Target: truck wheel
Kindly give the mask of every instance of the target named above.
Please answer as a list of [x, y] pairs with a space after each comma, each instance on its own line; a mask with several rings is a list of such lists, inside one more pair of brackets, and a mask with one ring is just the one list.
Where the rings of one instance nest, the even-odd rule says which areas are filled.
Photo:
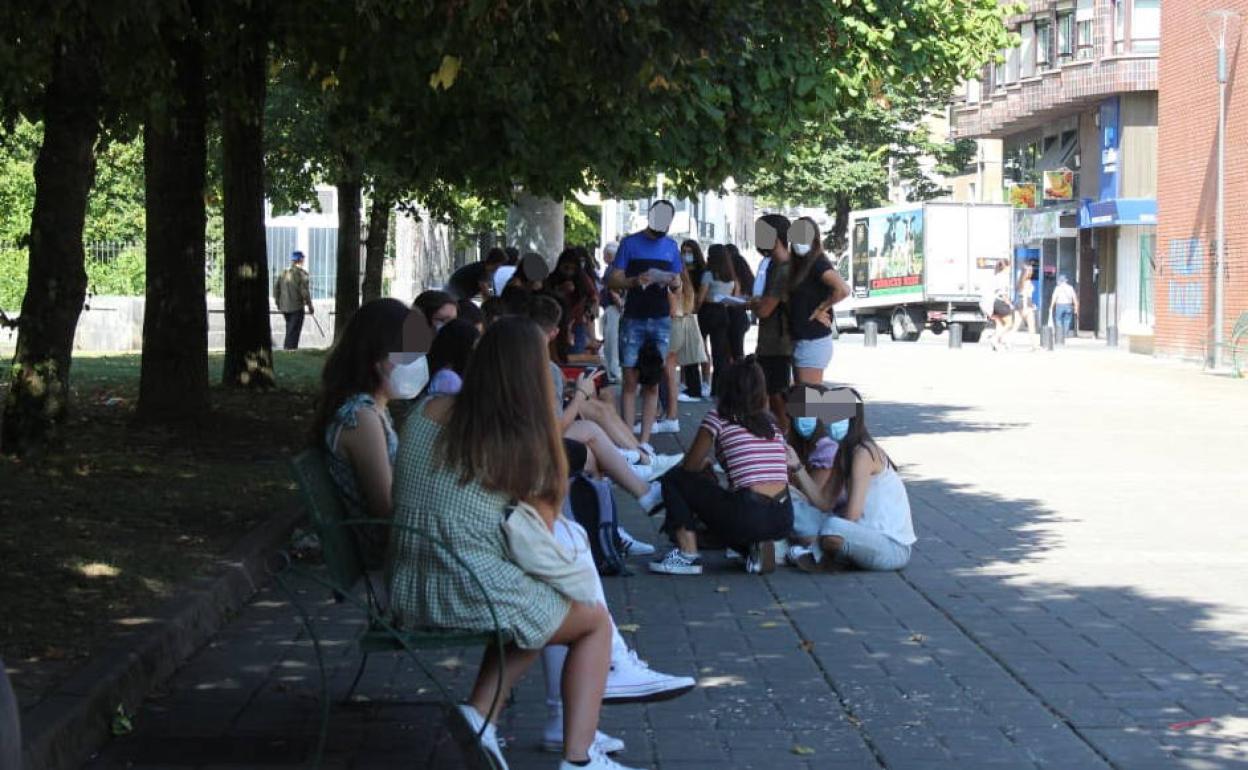
[[964, 342], [971, 343], [979, 343], [985, 326], [981, 324], [966, 324], [963, 328], [963, 333], [962, 337]]
[[[890, 321], [890, 328], [891, 336], [894, 341], [902, 341], [911, 342], [915, 341], [919, 338], [922, 328], [905, 309], [899, 308], [893, 314]], [[914, 324], [916, 330], [912, 332], [907, 331], [908, 321]]]
[[936, 322], [931, 325], [931, 330], [933, 334], [938, 335], [942, 334], [946, 330], [946, 325], [942, 322]]

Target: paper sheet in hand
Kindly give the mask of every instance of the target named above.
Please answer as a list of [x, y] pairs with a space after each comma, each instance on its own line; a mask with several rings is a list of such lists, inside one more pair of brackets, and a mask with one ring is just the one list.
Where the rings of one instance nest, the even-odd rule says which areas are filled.
[[747, 302], [746, 298], [734, 296], [721, 296], [716, 301], [720, 302], [724, 304], [738, 306], [745, 305]]
[[669, 285], [678, 278], [678, 274], [653, 268], [646, 271], [644, 274], [649, 282], [656, 285], [665, 286]]

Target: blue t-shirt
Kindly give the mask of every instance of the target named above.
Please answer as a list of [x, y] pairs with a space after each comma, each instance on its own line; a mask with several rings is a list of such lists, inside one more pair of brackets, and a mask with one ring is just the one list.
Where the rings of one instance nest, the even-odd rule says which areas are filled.
[[[625, 237], [621, 242], [611, 268], [622, 270], [627, 277], [635, 277], [651, 269], [656, 269], [679, 274], [683, 268], [679, 248], [675, 241], [667, 237], [651, 238], [643, 231]], [[657, 318], [669, 316], [670, 312], [665, 287], [652, 284], [644, 288], [630, 288], [626, 294], [623, 318]]]

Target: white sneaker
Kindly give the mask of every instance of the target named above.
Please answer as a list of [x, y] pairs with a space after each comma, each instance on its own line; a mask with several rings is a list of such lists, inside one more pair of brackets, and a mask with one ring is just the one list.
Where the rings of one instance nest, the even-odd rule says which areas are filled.
[[647, 515], [654, 515], [663, 505], [662, 489], [661, 484], [657, 481], [651, 481], [648, 491], [637, 499], [643, 510]]
[[650, 466], [654, 477], [661, 476], [672, 468], [684, 461], [684, 454], [667, 454], [665, 455], [652, 455]]
[[636, 436], [641, 434], [641, 425], [639, 421], [633, 425], [633, 432]]
[[711, 397], [711, 383], [703, 381], [701, 388], [702, 398], [707, 399]]
[[620, 536], [623, 554], [626, 558], [629, 557], [650, 555], [654, 554], [656, 550], [654, 546], [636, 539], [622, 527], [618, 527], [618, 532]]
[[565, 759], [561, 762], [559, 770], [636, 770], [624, 766], [615, 761], [603, 753], [594, 751], [591, 747], [589, 754], [589, 764], [585, 765], [577, 765], [570, 762]]
[[744, 559], [744, 555], [732, 548], [726, 548], [725, 553], [725, 559], [732, 561], [740, 561]]
[[630, 464], [638, 464], [642, 456], [642, 452], [638, 450], [618, 448], [617, 446], [617, 450], [622, 457]]
[[663, 419], [656, 420], [652, 429], [652, 434], [679, 433], [680, 429], [679, 419]]
[[748, 574], [769, 574], [775, 571], [775, 550], [773, 541], [764, 541], [752, 545], [746, 560], [745, 569]]
[[797, 566], [800, 559], [804, 556], [814, 556], [814, 549], [809, 546], [795, 543], [789, 545], [785, 553], [785, 561], [788, 565]]
[[652, 464], [631, 463], [629, 467], [633, 474], [643, 481], [649, 482], [654, 477], [654, 468]]
[[653, 561], [648, 565], [649, 571], [660, 574], [681, 575], [698, 575], [702, 574], [703, 569], [700, 557], [696, 555], [686, 555], [677, 548], [672, 548], [661, 560]]
[[[623, 740], [596, 730], [594, 740], [591, 746], [591, 752], [606, 755], [624, 751], [626, 746]], [[543, 750], [552, 753], [562, 753], [564, 749], [562, 722], [561, 718], [554, 729], [548, 728], [544, 733], [542, 745]]]
[[654, 671], [643, 660], [639, 659], [635, 651], [630, 650], [625, 657], [611, 660], [602, 703], [614, 704], [663, 701], [678, 697], [692, 690], [697, 682], [689, 677], [668, 675]]
[[460, 719], [452, 719], [451, 726], [452, 731], [456, 733], [456, 737], [463, 745], [472, 745], [479, 741], [481, 746], [490, 756], [498, 770], [509, 770], [497, 741], [496, 729], [493, 724], [486, 725], [484, 717], [470, 704], [458, 704], [454, 712]]
[[699, 397], [691, 396], [682, 391], [678, 394], [677, 398], [678, 402], [691, 403], [700, 402], [703, 400]]

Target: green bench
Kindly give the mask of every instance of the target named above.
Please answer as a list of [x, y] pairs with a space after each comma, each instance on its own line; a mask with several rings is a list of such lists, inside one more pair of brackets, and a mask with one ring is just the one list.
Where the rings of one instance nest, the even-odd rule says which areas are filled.
[[[405, 652], [441, 692], [443, 709], [453, 709], [457, 699], [415, 652], [422, 650], [490, 646], [500, 650], [512, 640], [510, 633], [499, 627], [496, 613], [484, 587], [458, 556], [440, 541], [407, 527], [369, 519], [351, 519], [328, 470], [323, 451], [308, 448], [291, 460], [291, 470], [311, 522], [320, 540], [325, 568], [324, 572], [306, 569], [286, 556], [284, 567], [274, 577], [293, 603], [312, 639], [321, 675], [321, 728], [314, 766], [319, 766], [328, 732], [330, 700], [320, 640], [308, 613], [298, 602], [285, 577], [288, 572], [327, 588], [336, 601], [351, 603], [361, 611], [362, 629], [354, 643], [361, 661], [343, 702], [350, 700], [364, 673], [370, 656], [378, 653]], [[491, 617], [482, 626], [493, 627], [492, 631], [448, 629], [399, 629], [392, 622], [365, 567], [362, 548], [355, 532], [365, 527], [381, 527], [415, 534], [447, 552], [462, 566], [485, 596]], [[488, 754], [477, 746], [462, 746], [474, 766], [488, 769], [494, 767]], [[356, 586], [363, 583], [363, 597], [359, 597]], [[504, 671], [499, 667], [500, 694]]]

